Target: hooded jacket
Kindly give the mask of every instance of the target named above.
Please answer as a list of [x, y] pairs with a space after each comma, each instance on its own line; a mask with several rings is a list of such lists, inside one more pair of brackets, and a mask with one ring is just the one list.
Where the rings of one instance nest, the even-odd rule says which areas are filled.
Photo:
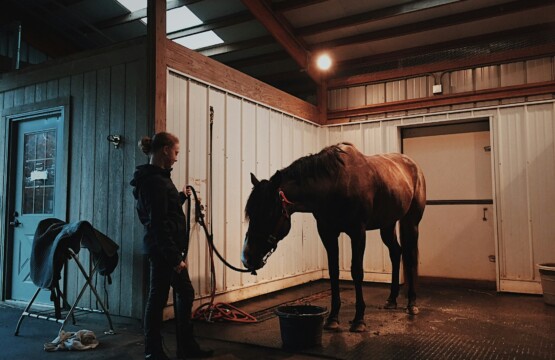
[[130, 183], [134, 187], [133, 194], [137, 201], [136, 206], [139, 218], [145, 229], [145, 233], [143, 241], [143, 253], [153, 256], [161, 256], [172, 268], [178, 265], [187, 255], [189, 242], [185, 215], [182, 206], [186, 198], [185, 194], [177, 190], [170, 177], [171, 169], [166, 169], [150, 164], [138, 166]]

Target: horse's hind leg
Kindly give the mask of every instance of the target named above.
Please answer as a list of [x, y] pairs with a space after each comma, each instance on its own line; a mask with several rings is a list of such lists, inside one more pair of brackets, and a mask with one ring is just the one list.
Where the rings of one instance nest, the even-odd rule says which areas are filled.
[[365, 229], [361, 227], [361, 230], [356, 233], [349, 234], [351, 241], [352, 254], [351, 273], [355, 288], [356, 300], [356, 309], [355, 316], [351, 324], [350, 331], [353, 332], [362, 332], [366, 331], [366, 325], [364, 321], [365, 304], [362, 287], [364, 273], [363, 266], [363, 261], [366, 243], [365, 235], [366, 237]]
[[418, 228], [418, 223], [405, 218], [400, 221], [401, 241], [402, 254], [405, 279], [408, 285], [408, 301], [407, 312], [411, 315], [416, 315], [419, 311], [416, 305], [416, 289], [415, 291], [418, 262], [418, 237], [419, 233]]
[[383, 308], [390, 309], [394, 309], [398, 306], [396, 300], [398, 296], [399, 292], [399, 278], [401, 255], [401, 247], [397, 240], [395, 225], [380, 229], [380, 233], [382, 240], [387, 247], [389, 251], [389, 256], [391, 261], [392, 267], [392, 276], [390, 294]]

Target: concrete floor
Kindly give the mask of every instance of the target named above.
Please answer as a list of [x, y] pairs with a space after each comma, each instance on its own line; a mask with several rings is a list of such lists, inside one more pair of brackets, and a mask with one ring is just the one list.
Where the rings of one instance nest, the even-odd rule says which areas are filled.
[[[349, 320], [354, 316], [354, 295], [350, 282], [341, 284], [342, 307], [340, 317], [342, 329], [337, 332], [323, 332], [322, 345], [291, 352], [282, 350], [279, 320], [272, 311], [278, 306], [296, 301], [329, 307], [328, 281], [318, 281], [256, 298], [235, 305], [263, 320], [253, 324], [217, 323], [196, 322], [196, 333], [202, 345], [216, 350], [213, 359], [390, 359], [555, 359], [555, 307], [545, 305], [541, 296], [509, 294], [488, 290], [449, 286], [421, 285], [418, 292], [419, 316], [408, 316], [402, 309], [386, 310], [381, 308], [388, 294], [388, 286], [381, 284], [367, 284], [364, 288], [367, 309], [366, 313], [367, 333], [352, 333], [348, 332]], [[26, 318], [16, 338], [13, 334], [21, 310], [0, 302], [0, 334], [2, 341], [0, 359], [59, 359], [142, 359], [143, 340], [139, 321], [114, 316], [116, 335], [103, 335], [103, 331], [107, 329], [105, 316], [98, 314], [78, 318], [77, 326], [69, 325], [65, 330], [72, 331], [85, 328], [97, 333], [100, 344], [96, 349], [82, 352], [45, 353], [42, 345], [56, 337], [59, 327], [56, 323]], [[170, 356], [175, 348], [173, 322], [169, 320], [165, 325], [165, 344]], [[405, 300], [400, 298], [399, 305], [405, 305]]]

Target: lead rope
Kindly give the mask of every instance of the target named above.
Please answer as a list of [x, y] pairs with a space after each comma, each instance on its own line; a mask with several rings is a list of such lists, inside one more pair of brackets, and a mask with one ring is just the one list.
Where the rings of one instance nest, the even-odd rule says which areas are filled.
[[[216, 279], [213, 253], [215, 252], [218, 257], [226, 266], [235, 271], [242, 272], [252, 272], [247, 269], [241, 269], [228, 263], [215, 247], [213, 241], [213, 231], [209, 232], [204, 220], [203, 206], [198, 198], [196, 191], [192, 186], [187, 185], [187, 188], [191, 190], [195, 203], [195, 220], [203, 229], [208, 243], [210, 260], [211, 286], [210, 301], [199, 306], [192, 314], [193, 319], [204, 320], [208, 322], [221, 321], [230, 321], [244, 323], [250, 323], [257, 322], [257, 319], [251, 315], [227, 303], [214, 303], [216, 288]], [[210, 176], [210, 201], [212, 198], [212, 141], [214, 109], [210, 105], [210, 162], [209, 166]], [[187, 207], [187, 229], [189, 235], [190, 233], [190, 198]], [[257, 274], [253, 270], [252, 274]]]

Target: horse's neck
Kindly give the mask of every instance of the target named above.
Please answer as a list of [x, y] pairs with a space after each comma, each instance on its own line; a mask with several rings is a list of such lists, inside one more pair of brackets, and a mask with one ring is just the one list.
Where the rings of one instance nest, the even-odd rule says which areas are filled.
[[315, 187], [308, 184], [304, 185], [299, 184], [297, 181], [287, 180], [282, 183], [281, 189], [288, 200], [293, 203], [290, 207], [292, 213], [297, 212], [308, 213], [312, 213], [317, 206], [318, 200], [321, 199], [325, 189], [316, 189]]

